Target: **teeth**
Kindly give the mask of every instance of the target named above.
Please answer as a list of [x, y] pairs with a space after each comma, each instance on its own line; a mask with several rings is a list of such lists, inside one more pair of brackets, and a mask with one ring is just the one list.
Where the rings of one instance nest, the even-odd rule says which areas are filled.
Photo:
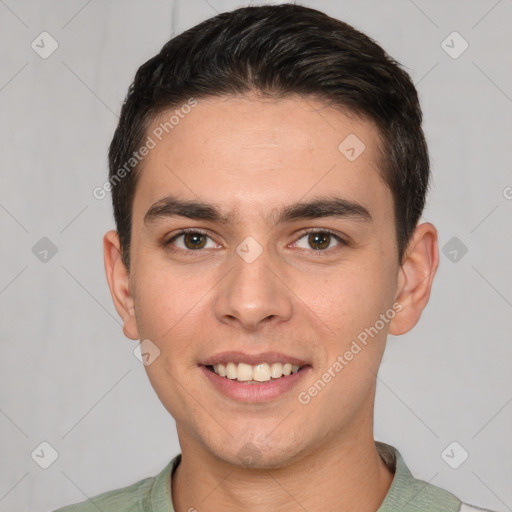
[[282, 368], [283, 375], [287, 376], [291, 374], [292, 370], [292, 364], [291, 364], [288, 363], [283, 365], [283, 370]]
[[289, 363], [284, 364], [280, 363], [262, 363], [254, 366], [244, 363], [238, 363], [230, 362], [226, 364], [217, 364], [213, 366], [214, 372], [220, 376], [233, 380], [237, 380], [241, 382], [265, 382], [295, 373], [299, 372], [300, 366]]
[[282, 376], [283, 374], [283, 365], [280, 363], [273, 363], [270, 367], [270, 374], [272, 378], [278, 378]]
[[[233, 363], [228, 363], [226, 369], [226, 375], [228, 379], [232, 379], [232, 380], [237, 378], [237, 366]], [[214, 369], [215, 371], [215, 366]]]
[[252, 374], [252, 380], [260, 382], [270, 381], [271, 375], [270, 366], [266, 363], [254, 366], [254, 370], [249, 366], [250, 370]]
[[240, 363], [238, 364], [237, 373], [237, 380], [242, 381], [248, 381], [253, 380], [253, 370], [252, 366], [244, 363]]

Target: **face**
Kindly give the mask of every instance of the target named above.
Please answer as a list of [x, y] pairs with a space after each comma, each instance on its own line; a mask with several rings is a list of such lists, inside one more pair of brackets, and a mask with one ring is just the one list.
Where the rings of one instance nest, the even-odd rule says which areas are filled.
[[152, 363], [145, 366], [150, 380], [163, 405], [175, 418], [182, 449], [201, 451], [228, 464], [281, 467], [336, 442], [351, 442], [371, 430], [376, 375], [389, 331], [402, 313], [396, 302], [404, 282], [398, 263], [392, 195], [378, 172], [378, 133], [371, 123], [350, 118], [316, 100], [295, 98], [264, 100], [251, 96], [203, 99], [148, 153], [134, 199], [130, 270], [124, 306], [116, 305], [124, 320], [126, 335], [146, 341]]

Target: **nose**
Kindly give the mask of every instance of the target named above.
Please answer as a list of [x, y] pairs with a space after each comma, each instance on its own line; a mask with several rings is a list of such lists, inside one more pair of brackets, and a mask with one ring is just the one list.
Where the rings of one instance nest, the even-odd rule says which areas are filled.
[[214, 311], [217, 318], [222, 323], [238, 327], [248, 331], [255, 331], [268, 324], [275, 324], [289, 320], [293, 312], [292, 292], [285, 284], [287, 279], [277, 261], [273, 261], [269, 254], [264, 250], [255, 260], [245, 259], [237, 253], [232, 254], [232, 265], [225, 278], [221, 280], [216, 290], [216, 295], [214, 303]]

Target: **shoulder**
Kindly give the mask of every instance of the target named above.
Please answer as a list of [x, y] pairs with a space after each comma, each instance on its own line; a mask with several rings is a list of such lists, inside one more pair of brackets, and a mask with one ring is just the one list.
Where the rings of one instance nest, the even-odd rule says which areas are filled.
[[146, 478], [129, 486], [101, 494], [82, 502], [60, 508], [54, 512], [98, 512], [99, 509], [103, 512], [131, 512], [147, 510], [147, 504], [153, 483], [156, 478]]
[[414, 478], [397, 449], [389, 445], [377, 442], [377, 450], [394, 475], [392, 484], [378, 512], [392, 512], [399, 510], [411, 512], [491, 512], [462, 502], [455, 496], [446, 490], [419, 479]]
[[488, 509], [484, 509], [471, 505], [465, 503], [461, 503], [461, 506], [459, 512], [493, 512], [489, 510]]
[[104, 493], [88, 499], [82, 502], [60, 508], [53, 512], [147, 512], [164, 510], [169, 511], [173, 511], [170, 484], [171, 474], [181, 460], [181, 454], [173, 458], [169, 463], [157, 476], [146, 478], [126, 487]]

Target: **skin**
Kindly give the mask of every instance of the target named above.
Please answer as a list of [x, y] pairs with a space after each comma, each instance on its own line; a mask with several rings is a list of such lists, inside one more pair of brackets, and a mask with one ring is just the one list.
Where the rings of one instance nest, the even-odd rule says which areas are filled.
[[[125, 335], [132, 339], [150, 339], [162, 352], [145, 370], [163, 405], [175, 419], [183, 457], [172, 480], [173, 503], [177, 512], [191, 510], [276, 511], [377, 510], [394, 478], [376, 452], [373, 435], [373, 412], [377, 373], [388, 334], [400, 335], [414, 327], [427, 303], [438, 262], [437, 231], [429, 222], [418, 225], [411, 239], [401, 266], [398, 261], [392, 194], [378, 173], [379, 134], [371, 122], [349, 117], [313, 98], [265, 99], [252, 95], [204, 99], [147, 155], [134, 198], [130, 271], [122, 263], [117, 232], [109, 231], [104, 238], [105, 267], [114, 304], [123, 321]], [[240, 403], [223, 396], [205, 377], [199, 365], [204, 358], [229, 349], [250, 353], [277, 351], [303, 359], [312, 365], [298, 387], [266, 403]], [[371, 221], [350, 217], [324, 217], [273, 224], [280, 209], [293, 203], [334, 195], [361, 204], [371, 213]], [[297, 400], [297, 393], [308, 389], [349, 347], [358, 334], [374, 324], [395, 303], [402, 309], [307, 405]], [[165, 216], [145, 224], [144, 217], [150, 206], [170, 194], [183, 199], [207, 201], [234, 218], [228, 223]], [[183, 236], [164, 246], [182, 228], [196, 228], [207, 232], [204, 249], [186, 251]], [[347, 241], [345, 245], [327, 237], [326, 249], [313, 249], [303, 231], [308, 228], [333, 231]], [[351, 162], [337, 148], [349, 134], [355, 134], [367, 147], [357, 159]], [[257, 240], [263, 252], [250, 264], [235, 251], [248, 235]], [[238, 452], [251, 443], [258, 456], [250, 463], [243, 461]]]

